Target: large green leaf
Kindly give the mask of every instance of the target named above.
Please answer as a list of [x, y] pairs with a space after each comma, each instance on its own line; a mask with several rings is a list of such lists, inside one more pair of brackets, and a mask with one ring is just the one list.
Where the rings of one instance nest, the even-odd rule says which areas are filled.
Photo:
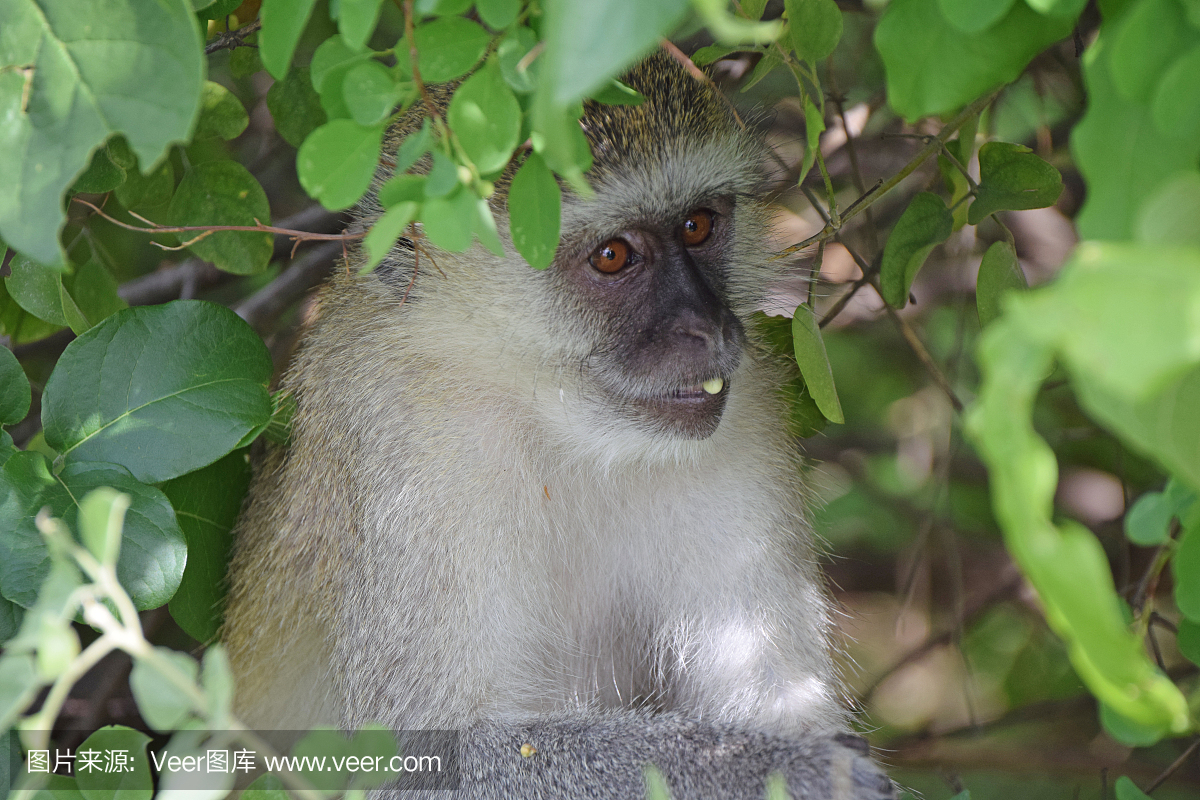
[[176, 301], [162, 306], [127, 309], [109, 318], [69, 344], [46, 384], [41, 413], [47, 442], [69, 460], [104, 461], [121, 464], [144, 482], [160, 482], [208, 465], [235, 448], [248, 433], [268, 421], [272, 412], [267, 386], [272, 370], [270, 357], [257, 334], [228, 308], [201, 301]]
[[9, 349], [0, 346], [0, 424], [10, 425], [21, 421], [28, 412], [31, 401], [31, 390], [30, 385], [17, 359]]
[[562, 106], [582, 100], [649, 51], [678, 23], [688, 7], [688, 0], [664, 0], [648, 3], [631, 0], [561, 0], [547, 4], [544, 27], [546, 46], [543, 56], [542, 75], [552, 78], [552, 105]]
[[474, 22], [460, 17], [443, 17], [418, 26], [414, 32], [414, 40], [418, 53], [418, 64], [423, 80], [429, 82], [444, 82], [456, 79], [467, 73], [485, 53], [491, 37], [481, 26]]
[[482, 174], [498, 173], [507, 163], [518, 142], [521, 125], [521, 109], [513, 93], [503, 79], [498, 63], [493, 59], [463, 83], [455, 93], [449, 108], [447, 118], [460, 144]]
[[231, 532], [249, 483], [250, 469], [245, 450], [237, 450], [205, 468], [166, 482], [161, 488], [170, 500], [187, 543], [187, 562], [178, 590], [169, 602], [170, 613], [183, 630], [201, 643], [215, 638], [221, 620], [225, 593], [225, 572], [232, 543]]
[[169, 600], [180, 584], [186, 559], [186, 544], [168, 500], [161, 491], [136, 481], [126, 470], [114, 464], [81, 462], [69, 464], [54, 476], [45, 457], [38, 453], [25, 451], [11, 456], [0, 471], [0, 529], [6, 532], [0, 539], [0, 595], [27, 608], [38, 598], [38, 590], [50, 570], [51, 562], [45, 541], [37, 529], [34, 516], [45, 506], [53, 516], [63, 519], [72, 530], [78, 530], [79, 501], [93, 488], [108, 486], [128, 494], [132, 502], [126, 513], [117, 576], [139, 609], [156, 608]]
[[1015, 2], [1008, 14], [991, 26], [974, 34], [965, 33], [952, 25], [941, 13], [938, 0], [892, 0], [875, 30], [875, 43], [886, 67], [888, 103], [899, 113], [912, 121], [923, 116], [949, 112], [1016, 78], [1032, 58], [1052, 43], [1069, 35], [1073, 26], [1072, 18], [1041, 16], [1022, 2]]
[[0, 7], [0, 115], [0, 237], [35, 260], [48, 264], [61, 260], [57, 235], [65, 220], [62, 196], [87, 165], [93, 152], [115, 133], [123, 133], [143, 166], [154, 167], [171, 143], [187, 139], [199, 107], [204, 70], [201, 37], [187, 0], [109, 0], [101, 11], [89, 0], [8, 0]]
[[330, 210], [342, 210], [354, 204], [366, 191], [369, 186], [378, 162], [385, 128], [383, 124], [366, 127], [347, 119], [334, 119], [313, 131], [301, 146], [297, 155], [297, 170], [300, 181], [306, 191]]
[[1169, 179], [1180, 172], [1194, 171], [1200, 159], [1200, 136], [1176, 136], [1163, 132], [1155, 123], [1148, 96], [1139, 101], [1125, 99], [1115, 87], [1109, 53], [1108, 31], [1102, 31], [1100, 39], [1084, 54], [1084, 79], [1088, 97], [1087, 111], [1070, 135], [1071, 152], [1087, 184], [1087, 195], [1075, 223], [1084, 239], [1119, 240], [1132, 238], [1136, 214], [1141, 205]]

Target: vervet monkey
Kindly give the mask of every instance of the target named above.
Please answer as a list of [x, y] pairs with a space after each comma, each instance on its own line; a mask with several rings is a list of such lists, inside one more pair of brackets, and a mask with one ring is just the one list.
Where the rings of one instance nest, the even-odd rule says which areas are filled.
[[[658, 764], [675, 798], [762, 798], [767, 775], [782, 770], [793, 798], [892, 798], [892, 787], [849, 731], [830, 654], [831, 610], [813, 554], [795, 443], [785, 435], [782, 371], [749, 321], [774, 273], [766, 245], [765, 146], [742, 128], [717, 92], [659, 53], [623, 78], [647, 99], [640, 106], [587, 105], [582, 124], [594, 152], [594, 199], [564, 198], [561, 244], [549, 270], [533, 271], [506, 241], [503, 259], [476, 247], [462, 255], [427, 250], [412, 288], [414, 249], [403, 241], [374, 273], [361, 277], [353, 267], [332, 279], [283, 385], [298, 399], [290, 448], [271, 451], [260, 465], [237, 535], [225, 636], [238, 681], [238, 714], [259, 728], [296, 729], [323, 723], [352, 728], [374, 721], [399, 729], [463, 729], [463, 798], [642, 797], [644, 763]], [[504, 182], [493, 204], [507, 233]]]

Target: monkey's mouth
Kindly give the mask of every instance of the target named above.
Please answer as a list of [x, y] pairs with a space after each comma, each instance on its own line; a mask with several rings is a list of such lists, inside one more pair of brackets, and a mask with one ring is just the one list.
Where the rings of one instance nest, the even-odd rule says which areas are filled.
[[686, 438], [703, 439], [712, 435], [718, 426], [728, 398], [729, 390], [728, 381], [718, 377], [699, 384], [679, 387], [662, 395], [634, 399], [632, 403], [639, 417], [648, 422], [658, 430]]

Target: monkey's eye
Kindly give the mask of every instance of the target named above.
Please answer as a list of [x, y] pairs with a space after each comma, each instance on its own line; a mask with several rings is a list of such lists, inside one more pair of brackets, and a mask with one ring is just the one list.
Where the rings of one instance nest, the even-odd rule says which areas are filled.
[[714, 219], [712, 212], [706, 209], [698, 209], [691, 212], [682, 224], [682, 236], [684, 244], [689, 247], [699, 245], [705, 242], [712, 232]]
[[621, 239], [613, 239], [604, 243], [593, 252], [589, 258], [589, 262], [593, 267], [601, 272], [609, 274], [616, 273], [629, 263], [631, 251], [629, 244]]

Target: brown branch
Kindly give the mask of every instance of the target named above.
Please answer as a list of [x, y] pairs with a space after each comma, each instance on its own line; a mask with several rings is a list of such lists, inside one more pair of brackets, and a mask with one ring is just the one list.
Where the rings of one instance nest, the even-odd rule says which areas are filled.
[[1198, 738], [1174, 761], [1144, 790], [1147, 794], [1154, 791], [1158, 788], [1173, 774], [1182, 766], [1185, 761], [1200, 749], [1200, 738]]
[[224, 225], [196, 226], [165, 226], [146, 220], [151, 227], [136, 226], [117, 219], [109, 215], [96, 205], [76, 195], [72, 201], [90, 208], [94, 213], [112, 224], [127, 230], [154, 235], [169, 233], [202, 232], [206, 234], [225, 231], [248, 232], [263, 232], [286, 236], [297, 241], [341, 241], [363, 239], [367, 232], [357, 233], [323, 234], [261, 224], [256, 221], [254, 226]]
[[306, 252], [266, 286], [234, 307], [235, 312], [254, 328], [260, 330], [275, 319], [293, 303], [324, 280], [332, 269], [336, 260], [342, 253], [342, 242], [329, 242]]
[[234, 31], [227, 31], [219, 32], [214, 40], [205, 46], [205, 55], [210, 55], [220, 50], [225, 49], [233, 50], [239, 47], [254, 47], [255, 45], [247, 44], [244, 39], [261, 29], [261, 20], [256, 19], [245, 26]]
[[404, 18], [405, 39], [408, 43], [410, 64], [414, 82], [418, 88], [429, 118], [439, 123], [441, 118], [421, 76], [419, 68], [419, 57], [415, 42], [414, 27], [414, 8], [413, 0], [403, 0], [402, 7]]

